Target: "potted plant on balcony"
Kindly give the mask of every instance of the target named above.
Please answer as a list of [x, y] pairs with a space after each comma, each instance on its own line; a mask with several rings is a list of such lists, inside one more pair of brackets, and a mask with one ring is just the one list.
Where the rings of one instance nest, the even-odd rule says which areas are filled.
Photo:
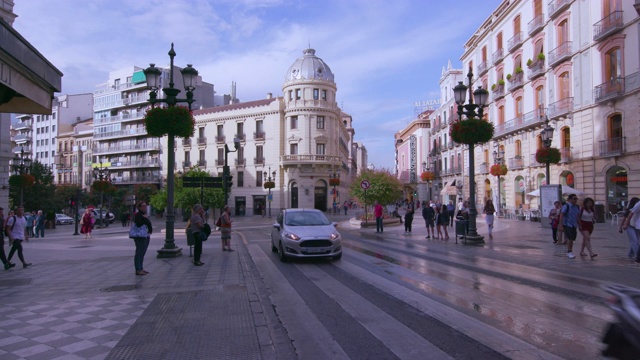
[[494, 125], [487, 121], [475, 118], [470, 118], [465, 120], [454, 121], [450, 127], [450, 135], [453, 141], [459, 143], [463, 143], [468, 145], [485, 143], [489, 141], [493, 138], [494, 130]]
[[503, 176], [507, 174], [508, 170], [507, 166], [504, 164], [495, 164], [491, 166], [490, 170], [490, 174], [494, 176]]
[[504, 86], [505, 85], [505, 81], [503, 79], [499, 79], [498, 81], [498, 85], [500, 86]]
[[144, 118], [144, 123], [148, 134], [155, 137], [161, 137], [168, 134], [172, 134], [177, 137], [188, 138], [193, 137], [195, 126], [195, 121], [191, 112], [187, 107], [181, 106], [174, 106], [170, 107], [156, 107], [147, 111]]
[[433, 172], [429, 171], [424, 171], [420, 176], [421, 180], [424, 181], [429, 181], [434, 180], [435, 176]]
[[530, 67], [534, 64], [533, 63], [532, 59], [528, 59], [526, 64], [529, 68]]
[[512, 78], [512, 74], [510, 73], [506, 75], [506, 79], [510, 81]]
[[544, 53], [539, 53], [537, 56], [537, 60], [542, 61], [546, 60], [545, 59], [545, 57]]
[[552, 147], [547, 148], [543, 147], [536, 151], [536, 162], [543, 164], [549, 163], [550, 164], [556, 164], [560, 162], [561, 158], [560, 152], [558, 148]]
[[497, 87], [497, 85], [496, 84], [492, 84], [491, 89], [492, 91], [496, 91]]
[[519, 66], [515, 68], [515, 74], [521, 74], [525, 71], [522, 69], [523, 68]]

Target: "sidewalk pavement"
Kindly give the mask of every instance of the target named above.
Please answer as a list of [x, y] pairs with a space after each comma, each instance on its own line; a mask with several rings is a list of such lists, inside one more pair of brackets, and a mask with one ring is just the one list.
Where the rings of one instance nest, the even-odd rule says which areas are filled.
[[[129, 230], [117, 222], [106, 228], [95, 230], [92, 239], [85, 240], [83, 235], [73, 236], [73, 226], [61, 226], [45, 232], [45, 238], [33, 239], [25, 245], [25, 258], [34, 265], [24, 270], [19, 266], [0, 274], [0, 359], [196, 359], [226, 358], [241, 359], [287, 359], [295, 357], [286, 336], [279, 327], [256, 268], [248, 253], [242, 230], [251, 227], [268, 227], [276, 218], [249, 217], [234, 217], [235, 232], [232, 241], [235, 252], [221, 252], [217, 232], [204, 244], [203, 267], [192, 266], [181, 220], [176, 222], [175, 238], [183, 253], [182, 258], [158, 259], [155, 252], [162, 247], [164, 219], [153, 219], [154, 232], [145, 261], [145, 269], [151, 273], [146, 276], [136, 276], [133, 267], [134, 244], [127, 236]], [[567, 260], [563, 246], [551, 244], [550, 229], [540, 229], [540, 223], [497, 219], [493, 239], [481, 248], [465, 247], [459, 242], [460, 249], [493, 249], [483, 255], [519, 256], [523, 253], [537, 261], [544, 259], [540, 266], [564, 269], [568, 266], [580, 266], [584, 259]], [[599, 255], [594, 265], [619, 264], [631, 266], [626, 256], [629, 241], [608, 222], [596, 225], [594, 246]], [[375, 229], [353, 229], [348, 221], [352, 215], [329, 215], [330, 219], [339, 223], [342, 230], [378, 239], [405, 237], [417, 241], [426, 241], [423, 218], [415, 217], [412, 234], [406, 236], [402, 225], [386, 226], [384, 234], [375, 234]], [[599, 276], [614, 282], [628, 267], [619, 266], [620, 270], [602, 271]], [[487, 234], [483, 218], [478, 218], [479, 233]], [[454, 236], [450, 234], [449, 244], [454, 244]], [[573, 247], [577, 254], [580, 240]]]

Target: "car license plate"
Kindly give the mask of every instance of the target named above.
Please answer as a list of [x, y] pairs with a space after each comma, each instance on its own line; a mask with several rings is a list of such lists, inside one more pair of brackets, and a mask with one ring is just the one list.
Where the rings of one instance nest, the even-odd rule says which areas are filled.
[[324, 247], [317, 247], [313, 248], [307, 248], [305, 249], [307, 253], [320, 253], [328, 251], [328, 248]]

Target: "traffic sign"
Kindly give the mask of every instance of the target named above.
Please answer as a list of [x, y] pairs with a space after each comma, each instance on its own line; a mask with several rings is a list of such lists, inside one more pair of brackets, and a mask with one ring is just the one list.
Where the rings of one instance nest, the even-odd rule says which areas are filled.
[[362, 180], [360, 184], [361, 188], [364, 190], [366, 190], [370, 188], [370, 182], [367, 180]]
[[197, 188], [201, 187], [206, 188], [222, 188], [222, 177], [183, 177], [183, 188]]

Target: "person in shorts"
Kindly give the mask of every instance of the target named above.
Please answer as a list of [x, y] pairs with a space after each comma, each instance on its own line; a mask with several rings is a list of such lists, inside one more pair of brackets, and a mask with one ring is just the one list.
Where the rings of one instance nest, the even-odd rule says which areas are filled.
[[564, 231], [564, 236], [567, 242], [567, 256], [570, 260], [576, 258], [572, 251], [573, 243], [577, 237], [577, 233], [580, 209], [577, 205], [578, 197], [574, 194], [568, 196], [567, 203], [562, 208], [559, 220], [558, 231]]
[[435, 211], [432, 206], [431, 206], [425, 201], [423, 203], [422, 216], [425, 222], [426, 227], [427, 231], [427, 235], [426, 238], [428, 239], [432, 237], [435, 238], [435, 227], [434, 225]]

